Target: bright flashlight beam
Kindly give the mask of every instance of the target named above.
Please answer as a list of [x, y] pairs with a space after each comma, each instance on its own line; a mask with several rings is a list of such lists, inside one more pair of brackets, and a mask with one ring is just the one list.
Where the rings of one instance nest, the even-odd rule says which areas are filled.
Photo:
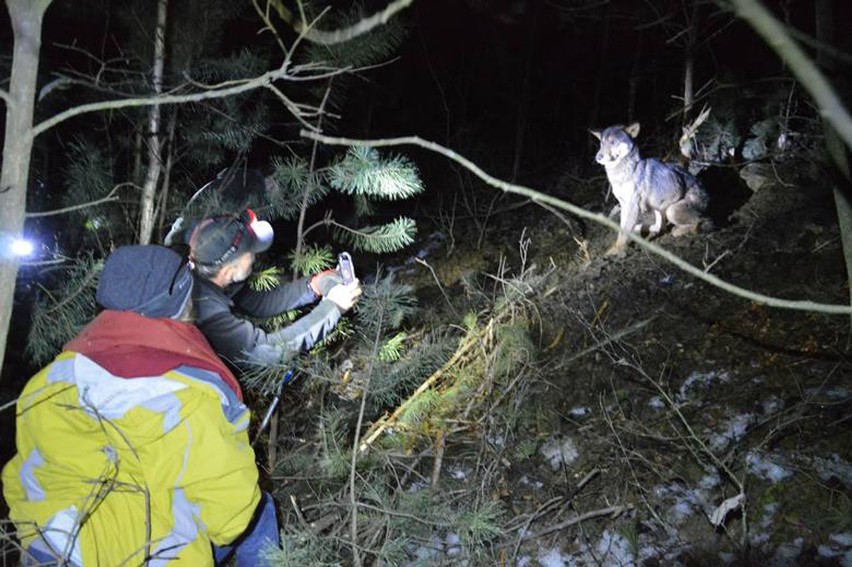
[[34, 248], [33, 243], [29, 241], [21, 238], [17, 238], [12, 241], [11, 249], [14, 254], [19, 257], [25, 257], [30, 256], [33, 252]]

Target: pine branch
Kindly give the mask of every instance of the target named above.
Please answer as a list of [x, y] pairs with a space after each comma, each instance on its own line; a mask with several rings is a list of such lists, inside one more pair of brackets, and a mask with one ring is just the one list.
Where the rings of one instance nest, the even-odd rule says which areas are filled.
[[320, 202], [328, 193], [328, 189], [318, 174], [312, 171], [307, 161], [296, 155], [284, 160], [278, 157], [273, 158], [274, 171], [272, 176], [277, 185], [270, 196], [270, 201], [274, 212], [282, 218], [288, 220], [294, 219], [300, 214], [303, 201], [307, 198], [306, 206], [310, 207]]
[[61, 349], [63, 345], [77, 334], [91, 319], [96, 310], [95, 297], [98, 276], [102, 267], [102, 263], [94, 260], [91, 256], [79, 260], [68, 268], [64, 278], [57, 284], [57, 288], [51, 291], [46, 291], [37, 297], [33, 310], [32, 323], [27, 341], [26, 354], [37, 364], [42, 365], [52, 359]]
[[321, 246], [315, 245], [311, 245], [307, 247], [297, 256], [295, 251], [288, 256], [293, 270], [305, 276], [312, 274], [318, 273], [335, 265], [336, 258], [330, 247], [326, 245]]
[[329, 181], [331, 187], [349, 195], [365, 195], [375, 199], [394, 200], [408, 198], [424, 191], [416, 166], [403, 156], [395, 156], [384, 160], [376, 149], [355, 147], [349, 149], [344, 159], [330, 168]]
[[337, 238], [351, 248], [377, 254], [395, 252], [413, 243], [416, 232], [416, 224], [411, 218], [401, 217], [385, 225], [364, 227], [357, 230], [348, 228], [335, 222], [337, 229]]

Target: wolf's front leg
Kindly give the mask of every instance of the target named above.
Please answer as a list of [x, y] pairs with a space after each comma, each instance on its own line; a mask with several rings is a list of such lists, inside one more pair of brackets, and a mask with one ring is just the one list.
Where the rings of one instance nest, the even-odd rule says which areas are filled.
[[656, 235], [660, 233], [663, 227], [664, 217], [661, 211], [654, 209], [655, 220], [654, 224], [650, 227], [649, 231], [650, 235]]
[[636, 224], [639, 216], [639, 209], [637, 201], [634, 199], [629, 202], [622, 205], [620, 213], [620, 231], [615, 243], [606, 253], [606, 255], [623, 255], [628, 241], [627, 233], [631, 231]]

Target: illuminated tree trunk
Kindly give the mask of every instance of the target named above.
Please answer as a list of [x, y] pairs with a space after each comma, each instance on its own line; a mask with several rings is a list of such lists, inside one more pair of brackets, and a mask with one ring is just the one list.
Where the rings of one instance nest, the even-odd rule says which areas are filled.
[[33, 137], [32, 129], [43, 16], [52, 0], [6, 0], [14, 35], [14, 44], [11, 74], [8, 93], [2, 93], [6, 106], [6, 119], [0, 180], [0, 368], [2, 368], [11, 318], [18, 267], [17, 258], [8, 250], [11, 240], [21, 235], [23, 229]]
[[[155, 200], [157, 188], [162, 168], [162, 158], [161, 154], [162, 142], [160, 134], [161, 108], [160, 104], [154, 104], [150, 109], [148, 129], [148, 167], [141, 198], [139, 229], [139, 244], [149, 244], [151, 240], [155, 218]], [[156, 30], [155, 35], [154, 64], [152, 75], [152, 84], [154, 95], [162, 95], [162, 84], [165, 54], [165, 37], [168, 0], [159, 0]]]

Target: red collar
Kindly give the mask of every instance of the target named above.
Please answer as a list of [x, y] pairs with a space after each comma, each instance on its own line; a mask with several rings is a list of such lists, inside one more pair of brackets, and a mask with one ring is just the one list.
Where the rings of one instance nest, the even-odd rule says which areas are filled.
[[105, 310], [83, 329], [77, 337], [66, 344], [64, 349], [82, 354], [90, 358], [114, 375], [126, 378], [157, 376], [184, 365], [205, 369], [217, 373], [242, 401], [242, 394], [237, 380], [228, 368], [214, 352], [201, 332], [192, 324], [171, 319], [149, 318], [133, 312]]

